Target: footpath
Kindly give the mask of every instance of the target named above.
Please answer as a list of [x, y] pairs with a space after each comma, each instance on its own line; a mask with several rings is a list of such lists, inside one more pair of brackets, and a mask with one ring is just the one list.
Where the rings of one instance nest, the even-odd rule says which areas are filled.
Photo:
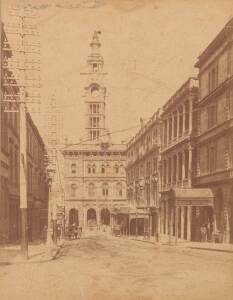
[[174, 246], [180, 248], [194, 249], [206, 251], [215, 251], [219, 252], [232, 253], [233, 255], [233, 244], [222, 243], [206, 242], [193, 242], [181, 240], [178, 239], [176, 244], [174, 237], [169, 241], [167, 237], [160, 237], [159, 243], [154, 237], [149, 238], [145, 238], [141, 236], [132, 236], [131, 239], [134, 240], [142, 242], [154, 244], [159, 245], [163, 245], [170, 246], [168, 245]]
[[60, 241], [56, 247], [48, 247], [46, 244], [42, 243], [33, 244], [29, 244], [28, 249], [28, 258], [27, 260], [22, 257], [20, 249], [20, 245], [0, 245], [0, 266], [3, 265], [8, 265], [16, 263], [21, 261], [30, 262], [43, 261], [55, 259], [59, 256], [61, 250], [64, 246], [64, 241]]

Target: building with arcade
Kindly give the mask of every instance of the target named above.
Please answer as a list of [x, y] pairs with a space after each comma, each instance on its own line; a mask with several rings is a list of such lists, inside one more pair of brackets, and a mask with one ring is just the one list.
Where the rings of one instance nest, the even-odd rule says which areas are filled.
[[106, 89], [103, 79], [107, 75], [104, 71], [104, 61], [100, 52], [101, 44], [99, 38], [100, 32], [95, 31], [90, 45], [91, 49], [91, 53], [87, 60], [88, 72], [80, 74], [88, 79], [85, 87], [86, 125], [87, 141], [79, 144], [67, 146], [63, 151], [64, 163], [65, 208], [66, 214], [66, 226], [74, 224], [81, 226], [85, 229], [91, 229], [110, 228], [113, 224], [114, 212], [126, 205], [126, 185], [125, 164], [126, 156], [125, 151], [126, 147], [125, 143], [117, 144], [112, 143], [105, 126]]

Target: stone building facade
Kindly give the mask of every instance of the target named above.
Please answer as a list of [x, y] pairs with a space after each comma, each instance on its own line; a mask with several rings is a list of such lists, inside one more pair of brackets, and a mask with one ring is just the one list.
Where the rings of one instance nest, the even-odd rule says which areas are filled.
[[[17, 102], [19, 99], [19, 89], [13, 73], [10, 67], [10, 59], [12, 56], [12, 52], [3, 28], [1, 26], [1, 82], [0, 117], [0, 242], [18, 242], [20, 238], [20, 177], [19, 173], [20, 153], [20, 138], [19, 115], [19, 108]], [[42, 229], [47, 223], [47, 208], [48, 198], [47, 177], [44, 164], [45, 146], [39, 133], [29, 113], [28, 112], [26, 121], [27, 125], [27, 155], [26, 159], [28, 163], [27, 169], [28, 177], [28, 202], [29, 236], [29, 240], [40, 239]]]
[[113, 225], [111, 217], [114, 210], [124, 205], [126, 201], [125, 165], [125, 145], [118, 145], [97, 143], [95, 144], [84, 144], [77, 146], [71, 146], [66, 148], [63, 152], [65, 163], [64, 162], [65, 198], [66, 226], [74, 224], [81, 226], [85, 229], [94, 229], [99, 228], [104, 225], [108, 226]]
[[66, 226], [74, 224], [81, 226], [85, 229], [94, 229], [99, 228], [103, 225], [109, 227], [113, 225], [113, 217], [115, 222], [114, 212], [126, 203], [125, 162], [125, 144], [115, 144], [110, 141], [105, 125], [106, 88], [104, 84], [103, 78], [106, 74], [103, 69], [104, 61], [100, 52], [101, 44], [99, 40], [99, 36], [100, 32], [94, 32], [92, 40], [90, 44], [91, 49], [91, 53], [88, 57], [87, 62], [88, 71], [81, 74], [87, 78], [87, 83], [85, 89], [86, 121], [86, 130], [88, 141], [75, 145], [68, 146], [63, 150], [64, 164], [65, 207], [66, 215]]
[[199, 70], [199, 77], [200, 87], [199, 100], [197, 104], [197, 127], [196, 150], [196, 168], [193, 183], [195, 187], [209, 187], [213, 191], [214, 197], [214, 205], [213, 228], [214, 232], [219, 233], [222, 240], [226, 242], [233, 241], [233, 18], [208, 46], [199, 57], [196, 66]]
[[137, 134], [131, 139], [127, 145], [127, 162], [126, 167], [127, 189], [127, 197], [129, 205], [129, 219], [128, 224], [130, 233], [140, 235], [155, 235], [159, 228], [159, 216], [158, 212], [159, 204], [159, 176], [160, 154], [160, 113], [158, 110], [145, 125], [141, 119], [141, 128]]
[[28, 233], [29, 241], [40, 239], [42, 236], [45, 224], [47, 226], [48, 212], [48, 183], [47, 172], [45, 166], [45, 158], [46, 152], [45, 145], [40, 134], [31, 117], [29, 113], [27, 113], [27, 120], [26, 124], [27, 128], [27, 174], [28, 216]]
[[162, 134], [161, 161], [161, 187], [160, 191], [161, 195], [160, 207], [161, 219], [161, 235], [173, 237], [184, 240], [199, 240], [199, 236], [201, 221], [197, 218], [196, 211], [206, 214], [212, 210], [213, 196], [210, 189], [194, 189], [192, 184], [193, 172], [195, 161], [194, 155], [195, 147], [195, 107], [198, 100], [198, 79], [194, 78], [189, 78], [171, 98], [167, 102], [163, 107], [163, 111], [161, 115], [161, 119], [162, 125], [161, 130]]

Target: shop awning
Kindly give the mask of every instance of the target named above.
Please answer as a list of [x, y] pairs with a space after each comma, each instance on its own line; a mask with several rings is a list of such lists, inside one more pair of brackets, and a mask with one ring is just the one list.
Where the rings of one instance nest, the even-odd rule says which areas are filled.
[[212, 192], [211, 189], [207, 188], [184, 188], [182, 189], [176, 188], [171, 190], [171, 195], [174, 200], [175, 200], [175, 204], [178, 206], [213, 206], [214, 201], [214, 197]]

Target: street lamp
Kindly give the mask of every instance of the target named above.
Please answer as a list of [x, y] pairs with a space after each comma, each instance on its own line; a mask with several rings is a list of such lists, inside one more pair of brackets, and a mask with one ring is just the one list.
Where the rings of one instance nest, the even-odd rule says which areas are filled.
[[158, 192], [158, 183], [159, 177], [157, 172], [153, 174], [153, 179], [155, 190], [154, 206], [155, 206], [157, 218], [155, 219], [157, 219], [156, 226], [155, 238], [158, 243], [159, 239], [159, 231], [160, 215], [159, 207]]
[[47, 239], [46, 243], [49, 248], [51, 248], [53, 244], [53, 240], [52, 237], [54, 229], [53, 226], [54, 228], [52, 221], [53, 210], [52, 193], [52, 184], [54, 176], [55, 170], [52, 168], [47, 168], [48, 180], [49, 193], [48, 202], [48, 222], [47, 235]]

